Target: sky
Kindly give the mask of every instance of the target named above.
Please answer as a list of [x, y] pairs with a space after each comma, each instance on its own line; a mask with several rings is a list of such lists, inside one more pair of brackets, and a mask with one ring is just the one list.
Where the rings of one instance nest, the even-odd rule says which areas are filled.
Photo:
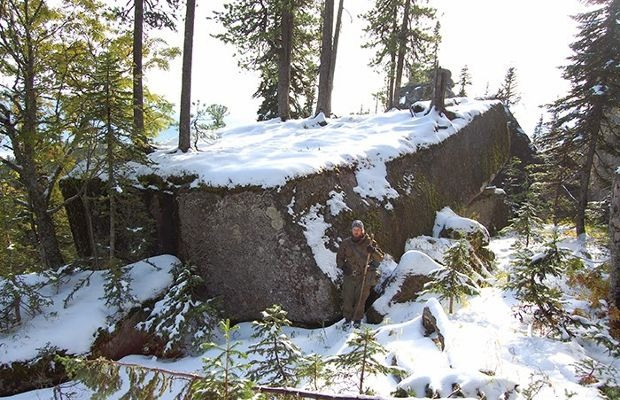
[[[488, 83], [490, 93], [496, 92], [509, 66], [516, 67], [518, 86], [522, 101], [512, 109], [524, 129], [531, 134], [542, 111], [539, 107], [556, 99], [568, 90], [568, 82], [562, 79], [559, 66], [566, 64], [566, 57], [572, 53], [569, 47], [577, 31], [577, 26], [570, 16], [586, 9], [579, 0], [430, 0], [439, 11], [442, 40], [439, 53], [440, 65], [452, 71], [455, 81], [463, 65], [468, 65], [473, 83], [467, 93], [474, 96], [483, 95]], [[234, 57], [234, 47], [222, 43], [210, 35], [223, 29], [213, 21], [207, 19], [214, 9], [221, 9], [225, 1], [199, 2], [195, 24], [192, 99], [208, 104], [215, 103], [226, 105], [231, 113], [225, 120], [229, 127], [253, 123], [260, 100], [251, 98], [258, 85], [258, 73], [240, 70]], [[344, 115], [364, 109], [374, 113], [375, 103], [370, 94], [383, 88], [383, 77], [367, 65], [374, 50], [360, 48], [364, 40], [363, 22], [358, 16], [372, 7], [373, 0], [345, 0], [342, 31], [339, 47], [332, 102], [335, 115]], [[149, 71], [146, 76], [146, 82], [150, 89], [178, 105], [180, 97], [181, 59], [173, 60], [169, 71]], [[178, 32], [159, 32], [171, 45], [182, 47], [182, 20]]]

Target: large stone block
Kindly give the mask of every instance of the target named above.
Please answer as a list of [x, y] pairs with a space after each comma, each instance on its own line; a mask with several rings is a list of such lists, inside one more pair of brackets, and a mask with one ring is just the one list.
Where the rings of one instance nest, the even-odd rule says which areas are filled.
[[[242, 187], [228, 188], [203, 186], [193, 187], [186, 183], [175, 184], [160, 178], [160, 192], [149, 189], [143, 200], [155, 226], [148, 241], [151, 250], [172, 252], [184, 261], [196, 264], [206, 280], [205, 297], [220, 297], [226, 316], [236, 321], [260, 318], [260, 312], [272, 304], [279, 304], [288, 311], [289, 318], [296, 324], [314, 326], [330, 323], [340, 318], [339, 277], [335, 267], [335, 255], [339, 242], [350, 234], [350, 224], [353, 219], [362, 219], [381, 247], [397, 259], [401, 256], [408, 238], [431, 233], [435, 218], [435, 212], [448, 205], [458, 212], [485, 188], [509, 157], [511, 136], [504, 107], [498, 104], [440, 143], [417, 149], [416, 153], [405, 154], [386, 162], [386, 179], [396, 196], [381, 199], [360, 196], [355, 166], [336, 168], [290, 180], [279, 188]], [[70, 218], [72, 225], [84, 223], [80, 218]]]

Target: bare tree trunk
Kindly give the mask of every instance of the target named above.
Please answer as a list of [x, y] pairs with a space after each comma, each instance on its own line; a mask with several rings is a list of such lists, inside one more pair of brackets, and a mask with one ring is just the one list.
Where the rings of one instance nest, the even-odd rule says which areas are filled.
[[182, 79], [181, 102], [179, 130], [179, 149], [184, 152], [188, 151], [190, 147], [190, 119], [191, 97], [191, 81], [194, 26], [195, 6], [195, 0], [187, 0], [186, 16], [185, 21], [184, 43], [183, 54]]
[[282, 121], [287, 121], [290, 117], [290, 103], [289, 98], [291, 75], [292, 36], [294, 24], [293, 1], [287, 1], [283, 6], [281, 20], [281, 47], [279, 55], [278, 70], [278, 85], [277, 89], [278, 101], [278, 114]]
[[589, 188], [592, 168], [600, 129], [602, 113], [600, 106], [596, 106], [589, 124], [590, 128], [590, 140], [588, 144], [588, 149], [581, 173], [580, 184], [580, 190], [575, 219], [577, 237], [579, 238], [586, 234], [585, 219], [585, 213], [587, 208], [589, 197]]
[[332, 40], [333, 26], [334, 0], [325, 0], [324, 4], [322, 28], [322, 40], [320, 61], [319, 84], [317, 103], [316, 114], [323, 112], [328, 118], [331, 114], [331, 103], [330, 78], [332, 59]]
[[[389, 74], [388, 78], [387, 101], [387, 110], [393, 108], [394, 104], [394, 83], [395, 79], [396, 57], [396, 53], [393, 49], [390, 52]], [[397, 28], [397, 9], [395, 6], [394, 11], [392, 18], [392, 33], [396, 32]]]
[[612, 187], [612, 194], [609, 229], [610, 237], [611, 258], [610, 291], [610, 299], [616, 308], [620, 310], [620, 167], [614, 175]]
[[446, 115], [445, 102], [445, 94], [447, 82], [447, 70], [437, 66], [435, 75], [433, 96], [429, 110], [429, 112], [434, 108], [438, 113]]
[[91, 253], [94, 259], [94, 266], [95, 270], [100, 270], [99, 258], [98, 253], [97, 245], [95, 237], [91, 211], [88, 197], [88, 193], [85, 192], [80, 198], [83, 206], [88, 234], [89, 243], [91, 247]]
[[411, 0], [406, 0], [405, 4], [404, 13], [398, 40], [398, 54], [393, 98], [392, 103], [398, 107], [400, 106], [400, 89], [404, 65], [404, 59], [407, 48], [407, 32], [409, 25], [409, 19]]
[[342, 22], [343, 4], [345, 0], [340, 0], [338, 7], [334, 37], [332, 48], [332, 54], [331, 58], [329, 82], [330, 104], [330, 111], [331, 109], [331, 95], [333, 91], [333, 85], [334, 81], [335, 69], [337, 57], [337, 53]]
[[143, 83], [143, 65], [142, 61], [143, 45], [144, 4], [144, 0], [134, 0], [134, 20], [133, 43], [133, 68], [132, 72], [133, 76], [133, 127], [138, 137], [142, 137], [144, 130], [144, 117], [143, 112], [144, 106]]
[[115, 142], [112, 124], [111, 108], [110, 68], [109, 63], [106, 67], [106, 81], [105, 85], [106, 95], [106, 149], [108, 181], [109, 220], [109, 261], [112, 266], [115, 255], [116, 233], [116, 209], [115, 194], [116, 190], [115, 167], [115, 163], [114, 159], [115, 155]]

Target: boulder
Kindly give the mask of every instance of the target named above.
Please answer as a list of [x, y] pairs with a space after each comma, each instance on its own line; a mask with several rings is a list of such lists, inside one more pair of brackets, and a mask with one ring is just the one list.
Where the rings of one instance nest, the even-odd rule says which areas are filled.
[[[231, 187], [196, 185], [191, 175], [163, 177], [151, 174], [137, 177], [142, 185], [134, 203], [127, 202], [126, 214], [132, 215], [132, 206], [136, 206], [136, 215], [151, 215], [140, 237], [144, 242], [139, 248], [157, 255], [165, 251], [197, 266], [205, 281], [204, 298], [220, 298], [225, 317], [237, 322], [260, 318], [261, 311], [275, 303], [280, 304], [294, 323], [301, 326], [321, 326], [341, 319], [339, 273], [335, 266], [335, 255], [339, 242], [349, 235], [351, 220], [362, 219], [383, 250], [397, 259], [402, 255], [405, 243], [410, 238], [432, 231], [436, 211], [443, 206], [461, 207], [469, 203], [486, 186], [508, 158], [510, 151], [510, 136], [504, 107], [498, 103], [463, 126], [438, 144], [417, 146], [415, 152], [397, 155], [385, 162], [385, 169], [383, 181], [385, 196], [374, 197], [360, 189], [370, 176], [362, 176], [355, 164], [288, 179], [284, 185], [275, 187], [241, 186]], [[80, 201], [75, 201], [67, 210], [78, 251], [83, 257], [92, 254], [85, 233], [85, 219]], [[96, 213], [93, 222], [98, 241], [105, 243], [108, 226], [104, 209]], [[79, 184], [66, 180], [60, 184], [65, 198], [78, 194]], [[127, 227], [119, 220], [118, 230], [136, 229], [140, 227]], [[94, 187], [89, 195], [96, 196]]]
[[403, 254], [398, 265], [394, 270], [389, 278], [385, 280], [380, 290], [381, 296], [375, 301], [367, 312], [367, 322], [376, 324], [381, 323], [384, 318], [390, 311], [393, 306], [397, 304], [401, 304], [415, 301], [423, 290], [426, 283], [430, 281], [430, 273], [442, 267], [429, 256], [419, 251], [411, 250]]
[[450, 335], [451, 324], [440, 303], [435, 298], [431, 298], [426, 303], [423, 310], [422, 319], [422, 323], [424, 330], [424, 335], [428, 337], [436, 336], [441, 351], [446, 351], [448, 335]]
[[508, 203], [507, 195], [505, 191], [494, 186], [488, 186], [465, 207], [463, 214], [469, 218], [476, 220], [486, 227], [491, 235], [497, 234], [500, 230], [509, 225], [509, 221], [512, 215], [511, 207]]

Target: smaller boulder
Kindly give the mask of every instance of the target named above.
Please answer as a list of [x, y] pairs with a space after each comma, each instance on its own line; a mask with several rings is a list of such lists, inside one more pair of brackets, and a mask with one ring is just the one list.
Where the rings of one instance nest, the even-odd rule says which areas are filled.
[[446, 238], [457, 239], [460, 237], [464, 237], [477, 249], [488, 245], [490, 241], [490, 236], [488, 230], [480, 223], [472, 219], [462, 217], [458, 215], [447, 206], [437, 213], [433, 230], [433, 237], [438, 238]]
[[487, 186], [484, 191], [474, 198], [466, 208], [464, 214], [471, 218], [474, 218], [488, 228], [490, 234], [494, 235], [499, 231], [508, 225], [512, 214], [510, 205], [508, 203], [506, 192], [502, 189], [492, 186]]
[[440, 350], [446, 350], [446, 346], [447, 336], [450, 334], [451, 324], [441, 305], [436, 298], [431, 298], [426, 303], [423, 310], [422, 319], [422, 323], [424, 330], [424, 335], [429, 337], [436, 333], [439, 343]]
[[406, 303], [415, 301], [423, 289], [425, 284], [430, 281], [430, 273], [435, 270], [441, 268], [441, 265], [427, 255], [419, 251], [412, 250], [405, 253], [391, 275], [385, 280], [379, 291], [381, 295], [372, 305], [367, 313], [367, 318], [368, 322], [377, 324], [382, 322], [383, 318], [390, 312], [390, 308], [395, 304]]

